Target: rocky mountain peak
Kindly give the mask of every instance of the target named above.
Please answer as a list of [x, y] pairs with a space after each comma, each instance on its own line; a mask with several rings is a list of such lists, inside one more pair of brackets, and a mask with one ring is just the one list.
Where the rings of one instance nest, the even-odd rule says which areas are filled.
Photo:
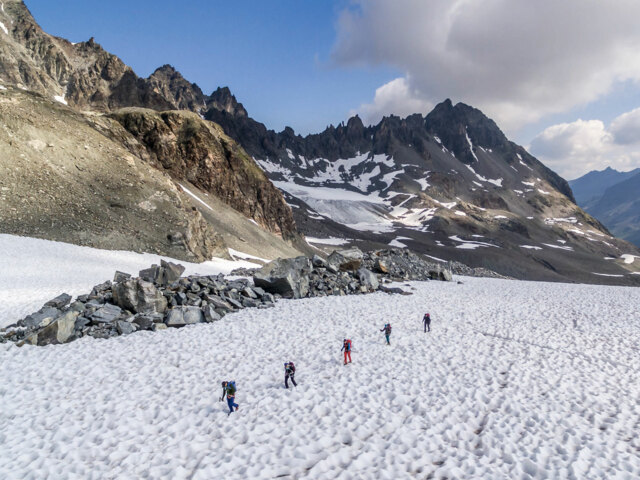
[[226, 87], [220, 87], [211, 94], [207, 103], [207, 106], [212, 107], [218, 110], [223, 111], [235, 117], [247, 117], [248, 113], [242, 104], [237, 101], [235, 96], [231, 92], [229, 88], [225, 86]]
[[159, 94], [170, 101], [173, 105], [173, 109], [180, 110], [189, 110], [198, 112], [206, 108], [206, 101], [205, 96], [200, 88], [197, 84], [189, 82], [171, 65], [165, 64], [154, 71], [149, 77], [147, 81], [155, 93]]
[[494, 149], [504, 149], [509, 143], [506, 137], [496, 124], [479, 110], [460, 102], [454, 106], [450, 99], [446, 99], [435, 107], [425, 118], [425, 124], [428, 131], [441, 139], [446, 148], [453, 152], [462, 161], [467, 164], [473, 163], [477, 157], [474, 149], [478, 146]]

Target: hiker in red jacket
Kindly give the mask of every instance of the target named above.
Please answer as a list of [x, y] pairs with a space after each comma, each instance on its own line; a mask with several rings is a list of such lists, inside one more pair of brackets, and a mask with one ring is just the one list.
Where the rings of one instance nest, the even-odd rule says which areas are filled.
[[347, 363], [347, 357], [348, 359], [348, 363], [351, 363], [351, 353], [352, 347], [351, 340], [347, 339], [343, 339], [343, 346], [340, 351], [344, 351], [344, 365], [348, 364]]

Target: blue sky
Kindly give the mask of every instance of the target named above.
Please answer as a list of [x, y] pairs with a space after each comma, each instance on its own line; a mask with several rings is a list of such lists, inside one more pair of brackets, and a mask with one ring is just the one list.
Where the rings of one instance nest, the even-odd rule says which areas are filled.
[[640, 17], [640, 2], [623, 0], [613, 3], [590, 0], [474, 0], [323, 0], [169, 1], [25, 0], [43, 30], [76, 42], [93, 37], [107, 50], [119, 56], [141, 76], [148, 76], [156, 68], [168, 62], [208, 94], [219, 86], [228, 86], [252, 117], [278, 131], [289, 125], [301, 134], [315, 133], [358, 112], [366, 123], [375, 123], [385, 114], [427, 113], [435, 104], [446, 98], [476, 106], [496, 121], [511, 139], [529, 148], [533, 154], [566, 178], [574, 178], [591, 170], [612, 166], [624, 171], [640, 166], [640, 35], [636, 19]]

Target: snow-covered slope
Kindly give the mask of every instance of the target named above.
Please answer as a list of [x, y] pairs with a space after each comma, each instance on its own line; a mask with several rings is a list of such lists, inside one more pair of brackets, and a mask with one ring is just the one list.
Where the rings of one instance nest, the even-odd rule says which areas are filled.
[[[185, 276], [198, 273], [205, 275], [223, 273], [227, 274], [232, 270], [239, 267], [252, 268], [257, 264], [241, 260], [233, 261], [216, 258], [210, 261], [198, 264], [184, 262], [152, 254], [141, 254], [132, 252], [103, 250], [63, 243], [31, 238], [0, 234], [0, 295], [2, 299], [0, 303], [0, 327], [11, 324], [40, 308], [45, 302], [62, 293], [67, 293], [74, 296], [90, 292], [92, 287], [107, 280], [111, 280], [116, 270], [134, 274], [154, 263], [159, 264], [161, 257], [186, 266]], [[233, 258], [241, 258], [242, 254], [238, 254]]]
[[[103, 341], [84, 338], [69, 345], [18, 348], [8, 344], [0, 345], [0, 478], [172, 478], [176, 479], [325, 478], [639, 478], [640, 372], [637, 355], [640, 338], [640, 289], [464, 278], [464, 284], [434, 282], [413, 284], [414, 296], [373, 295], [282, 301], [269, 310], [246, 309], [219, 322], [157, 332], [144, 332]], [[240, 410], [227, 417], [226, 404], [218, 402], [221, 380], [236, 380]], [[284, 361], [295, 361], [299, 387], [289, 392], [282, 387]], [[343, 367], [339, 349], [346, 335], [354, 341], [353, 363]], [[49, 285], [67, 290], [73, 276], [51, 276]], [[428, 310], [434, 319], [431, 334], [423, 334], [419, 319]], [[389, 320], [393, 326], [390, 346], [385, 346], [380, 327]]]

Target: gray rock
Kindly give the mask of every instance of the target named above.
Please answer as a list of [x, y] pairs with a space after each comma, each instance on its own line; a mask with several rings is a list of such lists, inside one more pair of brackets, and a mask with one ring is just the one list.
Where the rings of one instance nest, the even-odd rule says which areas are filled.
[[374, 273], [367, 269], [362, 266], [357, 272], [360, 283], [364, 287], [369, 291], [373, 291], [377, 290], [379, 286], [379, 282], [377, 277]]
[[207, 322], [211, 323], [219, 320], [223, 317], [222, 316], [218, 314], [213, 306], [214, 305], [208, 305], [203, 308], [203, 312], [206, 323]]
[[313, 255], [312, 260], [312, 265], [315, 267], [322, 268], [326, 268], [327, 264], [327, 263], [323, 258], [318, 255]]
[[75, 330], [81, 330], [85, 328], [86, 326], [90, 324], [90, 320], [87, 318], [83, 316], [78, 316], [75, 322], [74, 326]]
[[58, 344], [67, 343], [75, 338], [75, 324], [78, 316], [78, 312], [68, 311], [57, 318], [47, 326], [25, 339], [25, 343], [41, 346], [53, 344]]
[[116, 271], [114, 277], [113, 281], [114, 283], [118, 283], [124, 281], [125, 281], [131, 278], [130, 274], [118, 271]]
[[202, 311], [199, 307], [186, 306], [179, 306], [168, 311], [165, 320], [165, 324], [169, 327], [178, 327], [193, 324], [201, 323], [205, 321]]
[[76, 301], [71, 304], [70, 309], [74, 311], [80, 312], [84, 311], [85, 307], [85, 305], [84, 303], [79, 301]]
[[410, 295], [413, 293], [409, 292], [408, 292], [396, 287], [389, 287], [381, 286], [380, 289], [383, 292], [391, 294]]
[[162, 281], [162, 285], [168, 285], [172, 284], [178, 280], [184, 272], [185, 268], [184, 266], [163, 260], [161, 260], [161, 266], [164, 270], [164, 275]]
[[93, 287], [92, 294], [99, 293], [103, 293], [112, 288], [112, 284], [111, 281], [107, 281], [103, 283]]
[[389, 267], [386, 261], [378, 258], [375, 262], [374, 266], [375, 270], [379, 272], [384, 274], [389, 273]]
[[442, 280], [445, 281], [452, 281], [452, 274], [450, 270], [446, 269], [442, 271]]
[[286, 298], [304, 298], [309, 292], [309, 280], [308, 276], [311, 270], [311, 264], [307, 257], [302, 256], [291, 259], [278, 259], [273, 261], [266, 265], [254, 274], [254, 284], [267, 292], [279, 294]]
[[206, 295], [204, 298], [208, 303], [212, 305], [217, 309], [225, 311], [229, 311], [229, 312], [234, 310], [232, 306], [227, 302], [217, 296], [211, 295]]
[[167, 305], [167, 300], [157, 288], [153, 284], [140, 279], [132, 279], [119, 283], [113, 288], [113, 299], [116, 304], [122, 308], [135, 313], [162, 313], [166, 311]]
[[186, 293], [180, 292], [175, 295], [175, 297], [176, 303], [179, 305], [186, 305], [188, 300]]
[[123, 320], [118, 320], [116, 323], [116, 328], [119, 334], [122, 335], [127, 335], [132, 333], [136, 331], [136, 328], [134, 324]]
[[58, 317], [61, 313], [57, 308], [51, 307], [43, 307], [42, 309], [26, 317], [18, 322], [18, 326], [29, 328], [37, 328], [45, 326], [51, 323], [54, 319]]
[[261, 302], [255, 299], [252, 299], [247, 297], [242, 299], [242, 306], [248, 308], [254, 308], [258, 307], [261, 303]]
[[230, 304], [237, 309], [242, 309], [243, 307], [242, 303], [239, 301], [229, 297], [230, 298], [226, 298], [226, 301]]
[[253, 299], [257, 299], [258, 297], [258, 295], [249, 287], [245, 287], [242, 291], [241, 293], [246, 297]]
[[202, 323], [205, 321], [203, 313], [200, 307], [194, 307], [188, 306], [190, 307], [186, 307], [186, 311], [184, 313], [184, 320], [186, 324], [191, 324]]
[[45, 307], [53, 307], [59, 309], [61, 309], [67, 305], [68, 305], [72, 298], [69, 294], [64, 293], [60, 295], [49, 301], [44, 304]]
[[328, 265], [332, 265], [341, 271], [354, 271], [361, 267], [364, 256], [363, 252], [355, 246], [353, 248], [335, 251], [328, 257], [327, 262]]
[[262, 288], [258, 287], [253, 287], [252, 289], [257, 296], [261, 298], [265, 295], [266, 292]]
[[[149, 315], [139, 314], [133, 318], [132, 322], [136, 324], [139, 330], [152, 330], [155, 322], [153, 317]], [[162, 321], [162, 318], [159, 320]]]
[[141, 270], [138, 275], [141, 279], [147, 282], [162, 284], [163, 270], [160, 266], [154, 264], [150, 267], [146, 269]]
[[93, 313], [88, 315], [92, 323], [92, 324], [96, 325], [104, 323], [110, 323], [114, 321], [121, 316], [122, 310], [119, 306], [111, 304], [105, 304], [104, 306], [98, 309]]

